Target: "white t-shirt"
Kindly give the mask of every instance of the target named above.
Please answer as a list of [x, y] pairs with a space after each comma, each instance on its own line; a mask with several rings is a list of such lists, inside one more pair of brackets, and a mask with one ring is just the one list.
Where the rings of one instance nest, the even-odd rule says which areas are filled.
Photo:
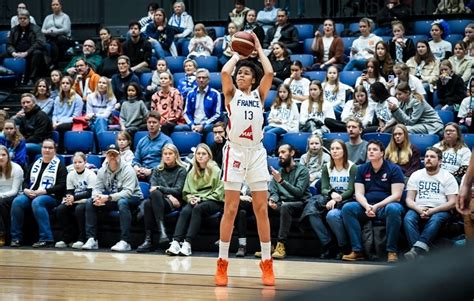
[[350, 180], [350, 170], [352, 166], [354, 163], [350, 161], [348, 161], [348, 167], [347, 169], [343, 168], [342, 170], [338, 171], [336, 168], [330, 169], [330, 163], [327, 163], [327, 168], [329, 177], [329, 181], [330, 187], [339, 192], [347, 191]]
[[349, 86], [341, 82], [339, 82], [338, 88], [338, 92], [334, 92], [336, 85], [334, 84], [330, 84], [327, 82], [323, 82], [322, 84], [324, 100], [332, 104], [333, 107], [341, 106], [345, 106], [344, 105], [346, 101], [347, 91], [353, 91], [352, 87]]
[[[269, 126], [282, 128], [288, 132], [298, 132], [298, 127], [299, 115], [297, 106], [293, 101], [291, 107], [288, 107], [287, 103], [281, 103], [280, 107], [276, 108], [272, 105], [268, 118], [268, 122]], [[278, 121], [282, 123], [276, 123], [275, 121]]]
[[433, 54], [438, 61], [440, 61], [445, 58], [446, 52], [452, 52], [452, 44], [444, 40], [442, 40], [439, 42], [434, 42], [432, 39], [429, 43], [430, 48]]
[[[462, 166], [468, 166], [470, 161], [471, 153], [468, 147], [464, 146], [456, 152], [455, 152], [453, 148], [449, 148], [444, 150], [442, 150], [443, 156], [441, 168], [446, 170], [451, 173], [455, 172]], [[440, 149], [440, 142], [433, 146]]]
[[[413, 75], [409, 74], [409, 85], [411, 92], [415, 92], [424, 96], [425, 96], [426, 92], [420, 79]], [[399, 84], [399, 80], [397, 76], [393, 81], [393, 85], [391, 89], [390, 90], [390, 95], [395, 96], [396, 91], [395, 87]]]
[[447, 195], [458, 194], [458, 185], [456, 180], [453, 175], [442, 168], [436, 175], [429, 175], [424, 167], [423, 169], [414, 172], [410, 177], [407, 184], [407, 191], [417, 191], [415, 201], [418, 206], [432, 208], [442, 205], [447, 202]]
[[97, 176], [92, 170], [86, 168], [82, 174], [79, 174], [74, 170], [68, 173], [67, 178], [67, 190], [69, 190], [74, 189], [74, 193], [77, 193], [85, 191], [88, 189], [93, 189], [95, 185]]
[[307, 120], [311, 119], [315, 120], [319, 120], [324, 123], [324, 118], [329, 118], [336, 119], [334, 111], [332, 104], [326, 101], [323, 101], [322, 111], [318, 113], [318, 104], [314, 103], [311, 109], [311, 112], [308, 112], [309, 101], [305, 100], [302, 104], [300, 110], [300, 122], [301, 124], [305, 124]]
[[323, 57], [322, 61], [325, 62], [327, 62], [329, 59], [329, 52], [330, 46], [331, 46], [334, 39], [334, 37], [327, 37], [323, 36], [322, 38], [323, 44]]
[[474, 109], [474, 97], [472, 96], [467, 96], [461, 102], [458, 114], [458, 118], [463, 118], [467, 117], [468, 113], [473, 109]]
[[[309, 95], [309, 89], [310, 81], [306, 78], [302, 77], [302, 78], [297, 80], [295, 79], [291, 81], [291, 85], [290, 82], [291, 78], [286, 78], [284, 82], [284, 84], [290, 85], [290, 89], [292, 93], [292, 95], [304, 96], [308, 97]], [[300, 103], [302, 102], [293, 98], [293, 102]]]
[[398, 100], [394, 97], [390, 96], [388, 99], [381, 103], [376, 103], [374, 106], [375, 113], [377, 118], [382, 120], [386, 122], [392, 119], [392, 115], [391, 111], [388, 107], [388, 103], [389, 101], [398, 105]]

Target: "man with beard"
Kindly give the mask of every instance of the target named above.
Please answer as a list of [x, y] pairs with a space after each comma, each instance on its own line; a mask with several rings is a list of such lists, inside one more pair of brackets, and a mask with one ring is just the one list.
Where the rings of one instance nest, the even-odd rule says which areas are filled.
[[404, 219], [404, 227], [411, 249], [404, 254], [405, 258], [411, 260], [428, 252], [430, 248], [430, 244], [436, 236], [439, 230], [451, 217], [451, 209], [453, 209], [458, 195], [458, 186], [455, 177], [447, 171], [441, 168], [442, 157], [442, 153], [438, 148], [431, 147], [427, 149], [424, 160], [425, 168], [415, 172], [411, 175], [407, 184], [407, 192], [406, 203], [409, 210]]
[[270, 214], [277, 214], [280, 218], [277, 247], [271, 256], [276, 259], [282, 259], [286, 257], [286, 249], [285, 245], [288, 237], [292, 221], [292, 217], [300, 216], [306, 200], [310, 197], [309, 186], [309, 172], [307, 168], [294, 160], [295, 151], [291, 145], [287, 144], [283, 144], [278, 148], [280, 170], [276, 170], [271, 167], [272, 179], [269, 186], [270, 194], [268, 204], [271, 210], [269, 210]]
[[129, 24], [129, 33], [130, 37], [122, 44], [123, 54], [130, 58], [130, 66], [131, 71], [135, 73], [139, 76], [143, 73], [150, 72], [151, 60], [152, 52], [151, 43], [144, 38], [140, 33], [140, 23], [134, 21]]
[[81, 58], [82, 59], [77, 60], [75, 65], [77, 72], [74, 83], [74, 87], [75, 92], [81, 96], [84, 101], [87, 101], [87, 96], [95, 91], [100, 77], [97, 73], [94, 72], [85, 59]]
[[73, 57], [69, 63], [64, 70], [68, 75], [73, 76], [77, 73], [76, 62], [81, 59], [85, 59], [88, 64], [95, 70], [99, 70], [102, 63], [102, 57], [98, 54], [95, 53], [96, 49], [95, 42], [91, 40], [85, 40], [83, 45], [82, 54]]
[[224, 122], [221, 122], [221, 121], [214, 124], [213, 131], [214, 142], [210, 147], [212, 152], [213, 158], [213, 160], [217, 163], [220, 168], [222, 167], [222, 150], [227, 140], [227, 138], [225, 130], [225, 126]]
[[345, 143], [346, 145], [349, 157], [348, 159], [357, 165], [362, 164], [366, 162], [367, 154], [367, 148], [368, 142], [362, 139], [361, 135], [363, 131], [363, 125], [361, 121], [356, 118], [352, 117], [347, 120], [346, 126], [347, 132], [349, 136], [349, 141]]
[[385, 149], [382, 142], [376, 140], [372, 140], [368, 142], [367, 151], [369, 162], [358, 166], [355, 184], [355, 200], [358, 202], [350, 202], [344, 205], [342, 209], [342, 214], [345, 228], [349, 236], [352, 248], [352, 252], [348, 255], [344, 255], [342, 259], [348, 261], [365, 260], [362, 244], [362, 236], [361, 225], [367, 221], [376, 219], [385, 221], [387, 242], [388, 263], [398, 262], [397, 249], [398, 240], [402, 223], [402, 215], [404, 211], [403, 207], [400, 203], [404, 187], [404, 176], [400, 167], [384, 159]]

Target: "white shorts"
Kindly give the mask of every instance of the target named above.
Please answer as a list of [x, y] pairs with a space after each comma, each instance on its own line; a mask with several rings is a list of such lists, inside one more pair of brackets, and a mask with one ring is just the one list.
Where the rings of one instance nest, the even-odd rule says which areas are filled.
[[267, 155], [266, 150], [261, 143], [254, 147], [246, 147], [237, 145], [228, 141], [223, 149], [222, 178], [223, 182], [230, 182], [241, 183], [246, 182], [249, 184], [257, 182], [267, 182], [269, 178], [269, 173], [267, 165]]

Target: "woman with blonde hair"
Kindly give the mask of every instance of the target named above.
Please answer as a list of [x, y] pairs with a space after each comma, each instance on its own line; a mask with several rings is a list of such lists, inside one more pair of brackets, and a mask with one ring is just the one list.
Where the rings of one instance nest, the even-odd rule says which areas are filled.
[[224, 186], [223, 182], [220, 178], [220, 169], [213, 159], [211, 150], [206, 144], [202, 143], [196, 147], [195, 155], [192, 164], [192, 168], [187, 175], [182, 192], [182, 199], [187, 203], [183, 208], [178, 219], [173, 237], [173, 241], [165, 253], [169, 255], [178, 255], [188, 256], [192, 254], [191, 245], [193, 240], [200, 230], [202, 218], [216, 213], [222, 211], [224, 202]]
[[394, 126], [390, 142], [385, 151], [385, 158], [391, 162], [400, 166], [404, 174], [406, 181], [412, 173], [419, 169], [420, 165], [420, 153], [417, 147], [410, 143], [408, 135], [407, 127], [401, 124], [398, 124]]
[[158, 228], [160, 234], [159, 243], [160, 244], [169, 242], [164, 224], [164, 215], [174, 210], [180, 209], [183, 204], [182, 192], [186, 178], [187, 172], [185, 164], [181, 161], [179, 152], [176, 146], [172, 144], [165, 144], [162, 149], [162, 159], [158, 167], [153, 170], [150, 182], [150, 198], [144, 201], [145, 240], [142, 245], [137, 248], [137, 252], [150, 252], [154, 250], [152, 232], [154, 228]]
[[97, 136], [108, 129], [108, 121], [111, 115], [117, 101], [112, 89], [111, 82], [106, 76], [101, 76], [97, 84], [96, 91], [88, 95], [87, 100], [87, 106], [85, 119], [89, 121], [90, 126]]
[[297, 132], [298, 128], [299, 112], [296, 104], [292, 98], [292, 94], [291, 90], [289, 86], [285, 84], [281, 84], [278, 88], [278, 93], [271, 108], [270, 112], [268, 116], [268, 125], [264, 127], [265, 133], [269, 132], [277, 135], [277, 139], [280, 136], [289, 132]]
[[200, 56], [211, 56], [214, 46], [214, 42], [209, 36], [205, 27], [203, 23], [199, 23], [194, 26], [194, 35], [191, 39], [188, 47], [189, 53], [187, 58], [193, 59]]

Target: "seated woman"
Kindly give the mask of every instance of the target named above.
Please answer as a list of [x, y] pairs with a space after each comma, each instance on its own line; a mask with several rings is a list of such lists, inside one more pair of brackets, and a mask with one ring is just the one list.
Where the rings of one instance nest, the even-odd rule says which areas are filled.
[[[332, 142], [330, 147], [331, 155], [330, 161], [322, 165], [321, 188], [321, 196], [317, 199], [311, 198], [305, 207], [301, 219], [308, 217], [311, 226], [323, 246], [323, 251], [320, 257], [323, 259], [337, 257], [342, 258], [342, 251], [348, 244], [347, 235], [343, 225], [341, 209], [344, 204], [353, 198], [354, 190], [354, 184], [357, 168], [355, 164], [348, 160], [348, 152], [345, 143], [341, 140], [337, 139]], [[331, 235], [322, 220], [325, 216], [327, 223], [336, 237], [338, 249], [332, 243]]]
[[435, 144], [433, 147], [439, 148], [443, 153], [443, 158], [441, 168], [446, 170], [454, 175], [459, 184], [467, 169], [471, 156], [471, 151], [464, 142], [460, 127], [457, 123], [450, 122], [444, 126], [444, 135], [443, 140]]
[[432, 107], [423, 97], [423, 96], [415, 92], [411, 92], [409, 85], [405, 82], [402, 82], [396, 86], [396, 97], [399, 103], [388, 103], [388, 106], [394, 119], [397, 123], [405, 125], [409, 133], [424, 134], [439, 134], [443, 128], [443, 123], [438, 114]]
[[104, 27], [100, 28], [99, 33], [100, 40], [96, 45], [96, 53], [98, 54], [103, 58], [105, 58], [108, 54], [108, 49], [111, 42], [111, 36], [110, 31], [107, 27]]
[[263, 44], [265, 33], [263, 28], [257, 21], [257, 11], [254, 9], [249, 9], [246, 14], [245, 16], [245, 20], [243, 26], [243, 31], [252, 32], [256, 35], [261, 45], [262, 44]]
[[327, 68], [331, 66], [335, 66], [338, 70], [342, 70], [344, 62], [344, 45], [343, 41], [336, 33], [335, 28], [335, 24], [334, 20], [330, 19], [326, 19], [323, 24], [323, 35], [317, 30], [314, 37], [311, 47], [317, 58], [316, 64], [312, 68], [312, 70], [327, 70]]
[[405, 29], [401, 21], [396, 20], [391, 23], [392, 29], [393, 37], [388, 43], [388, 47], [390, 55], [396, 63], [401, 62], [406, 62], [410, 58], [415, 55], [415, 46], [412, 39], [405, 37]]
[[111, 82], [107, 77], [103, 76], [99, 80], [96, 89], [96, 91], [88, 95], [87, 100], [87, 107], [86, 112], [85, 119], [89, 121], [90, 128], [93, 130], [97, 138], [100, 133], [108, 130], [109, 119], [111, 115], [117, 101], [114, 94], [112, 89]]
[[156, 9], [153, 17], [153, 21], [147, 25], [144, 34], [145, 36], [151, 44], [154, 51], [156, 57], [160, 58], [164, 58], [166, 56], [177, 56], [177, 50], [174, 41], [175, 36], [178, 32], [177, 28], [173, 26], [168, 26], [167, 23], [168, 22], [165, 9], [161, 8]]
[[468, 85], [467, 96], [462, 100], [457, 117], [459, 118], [459, 123], [461, 128], [463, 132], [467, 132], [474, 133], [473, 127], [474, 125], [472, 121], [472, 118], [474, 110], [474, 76], [469, 80]]
[[324, 100], [321, 82], [316, 80], [312, 81], [309, 88], [310, 90], [309, 96], [307, 100], [303, 101], [301, 108], [301, 112], [299, 120], [300, 127], [300, 131], [307, 132], [316, 133], [321, 136], [325, 133], [329, 132], [329, 130], [325, 125], [325, 120], [329, 118], [335, 120], [335, 115], [334, 110], [332, 104]]
[[435, 21], [430, 25], [432, 25], [430, 33], [432, 38], [433, 39], [429, 42], [429, 46], [436, 59], [439, 61], [441, 61], [450, 57], [452, 53], [452, 46], [450, 42], [444, 40], [448, 34], [449, 26], [445, 20], [441, 19]]
[[310, 186], [314, 187], [321, 177], [321, 168], [325, 163], [329, 162], [329, 155], [323, 151], [323, 141], [321, 136], [313, 134], [308, 138], [307, 145], [307, 152], [300, 157], [300, 163], [308, 168], [309, 172], [310, 179]]
[[108, 47], [107, 56], [103, 60], [100, 68], [97, 73], [110, 79], [112, 78], [112, 76], [119, 73], [117, 62], [119, 57], [123, 54], [122, 45], [119, 39], [111, 39]]
[[191, 171], [187, 175], [182, 193], [183, 199], [187, 203], [181, 211], [175, 230], [172, 243], [166, 251], [167, 255], [181, 255], [188, 256], [192, 254], [191, 245], [193, 240], [196, 236], [200, 229], [203, 216], [209, 216], [223, 210], [224, 188], [223, 182], [220, 178], [221, 171], [217, 165], [212, 159], [212, 152], [206, 144], [201, 143], [196, 148]]
[[440, 63], [439, 71], [440, 73], [439, 78], [436, 84], [438, 89], [438, 96], [440, 103], [434, 108], [442, 110], [459, 111], [459, 107], [466, 94], [465, 93], [464, 82], [461, 77], [454, 73], [452, 65], [449, 60], [445, 60]]
[[416, 51], [415, 55], [408, 60], [406, 64], [410, 69], [410, 74], [415, 76], [421, 80], [425, 90], [427, 94], [433, 91], [433, 87], [438, 79], [439, 75], [439, 63], [431, 51], [429, 45], [427, 41], [418, 41], [416, 44]]
[[54, 102], [54, 98], [51, 97], [51, 93], [50, 88], [48, 82], [45, 78], [40, 78], [42, 79], [37, 80], [33, 89], [33, 94], [36, 98], [36, 103], [41, 109], [44, 112], [50, 117], [52, 116]]
[[6, 147], [8, 151], [11, 160], [25, 169], [27, 166], [27, 157], [26, 144], [25, 140], [17, 128], [14, 120], [6, 120], [4, 123], [3, 133], [4, 135], [0, 137], [0, 144]]
[[471, 58], [467, 54], [468, 48], [467, 44], [463, 41], [458, 41], [454, 46], [454, 55], [448, 58], [452, 65], [454, 73], [462, 78], [467, 87], [468, 82], [472, 75], [472, 66], [473, 64]]
[[3, 247], [6, 243], [7, 239], [7, 235], [10, 231], [9, 227], [10, 223], [10, 210], [13, 199], [19, 194], [23, 181], [23, 170], [21, 166], [12, 161], [8, 149], [4, 146], [0, 144], [0, 247]]
[[[56, 215], [63, 231], [61, 238], [55, 245], [56, 248], [65, 248], [70, 246], [74, 249], [81, 249], [85, 241], [85, 204], [87, 199], [91, 197], [93, 189], [95, 185], [97, 176], [92, 170], [86, 168], [86, 155], [81, 152], [76, 152], [72, 159], [74, 169], [67, 174], [66, 194], [63, 198], [61, 203], [56, 209]], [[77, 238], [74, 234], [78, 233]]]
[[285, 79], [290, 77], [291, 73], [290, 69], [291, 67], [291, 62], [288, 51], [284, 44], [280, 42], [276, 42], [272, 47], [272, 50], [269, 56], [269, 59], [273, 69], [274, 73], [274, 77], [272, 83], [272, 88], [274, 89], [283, 83]]
[[264, 131], [267, 132], [273, 133], [277, 135], [277, 139], [284, 134], [291, 132], [298, 132], [298, 126], [299, 116], [298, 109], [295, 103], [292, 98], [292, 93], [288, 85], [282, 84], [278, 88], [278, 93], [271, 108], [270, 114], [268, 116], [268, 125], [264, 127]]
[[387, 147], [385, 153], [385, 158], [391, 162], [400, 166], [403, 172], [406, 182], [413, 172], [417, 171], [420, 166], [420, 153], [418, 149], [415, 145], [411, 144], [409, 140], [407, 127], [398, 123], [394, 128], [392, 132], [392, 136], [390, 142]]
[[137, 252], [150, 252], [154, 250], [152, 231], [157, 227], [160, 235], [159, 244], [169, 242], [164, 224], [164, 215], [174, 210], [180, 209], [183, 204], [182, 193], [187, 173], [185, 164], [181, 161], [178, 149], [172, 144], [165, 144], [162, 149], [162, 159], [159, 166], [154, 169], [150, 181], [150, 198], [144, 201], [145, 240], [137, 249]]
[[388, 81], [393, 80], [394, 77], [393, 72], [393, 67], [394, 63], [389, 51], [388, 45], [383, 41], [378, 41], [375, 47], [376, 51], [374, 58], [378, 61], [379, 65], [379, 74], [384, 77], [385, 80]]

